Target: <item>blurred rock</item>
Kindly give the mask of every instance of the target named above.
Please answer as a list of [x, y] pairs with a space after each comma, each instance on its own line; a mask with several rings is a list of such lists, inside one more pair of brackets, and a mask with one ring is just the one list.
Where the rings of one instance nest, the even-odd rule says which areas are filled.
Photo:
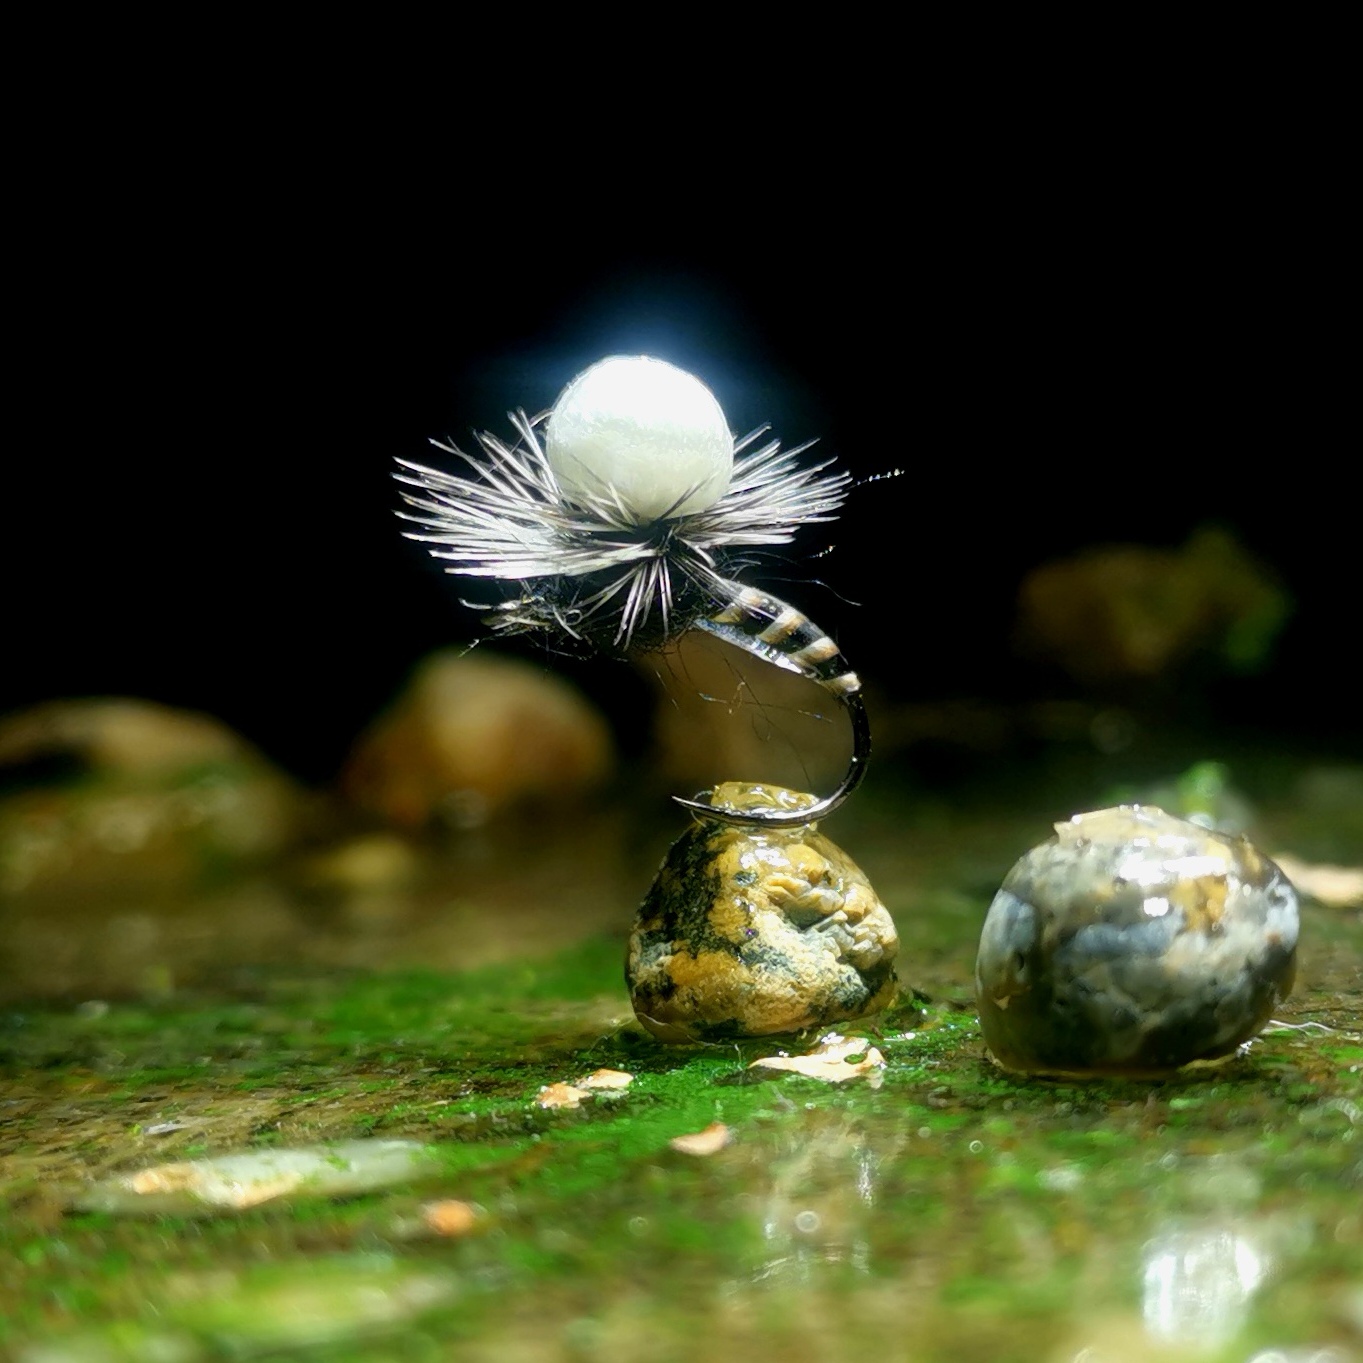
[[1261, 667], [1290, 611], [1290, 598], [1269, 572], [1222, 529], [1200, 528], [1178, 551], [1126, 544], [1096, 548], [1034, 570], [1021, 585], [1017, 640], [1022, 651], [1054, 663], [1085, 685], [1156, 678], [1180, 666], [1196, 654], [1210, 655], [1229, 671], [1249, 672]]
[[420, 858], [412, 846], [395, 834], [377, 832], [357, 837], [308, 857], [300, 865], [299, 880], [308, 888], [346, 895], [374, 892], [383, 893], [407, 888], [417, 880], [420, 869]]
[[1344, 908], [1363, 907], [1363, 867], [1348, 867], [1308, 863], [1290, 855], [1278, 853], [1274, 860], [1300, 893], [1330, 907]]
[[271, 859], [294, 843], [306, 818], [305, 796], [292, 781], [225, 725], [208, 717], [134, 699], [83, 699], [50, 702], [0, 719], [0, 786], [11, 792], [0, 798], [0, 894], [91, 886], [192, 881], [223, 870]]
[[560, 677], [527, 663], [486, 653], [465, 654], [450, 650], [431, 655], [420, 666], [399, 698], [356, 744], [341, 776], [342, 787], [352, 801], [387, 822], [410, 830], [435, 825], [474, 827], [518, 804], [567, 801], [602, 784], [613, 768], [613, 749], [609, 729], [597, 711]]

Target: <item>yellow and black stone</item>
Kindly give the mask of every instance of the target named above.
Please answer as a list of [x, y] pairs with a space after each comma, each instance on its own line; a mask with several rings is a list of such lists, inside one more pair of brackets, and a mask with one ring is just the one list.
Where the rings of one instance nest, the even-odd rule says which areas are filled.
[[[626, 975], [636, 1016], [655, 1037], [666, 1042], [713, 1041], [796, 1032], [878, 1013], [894, 1000], [897, 984], [893, 963], [899, 943], [893, 921], [861, 870], [812, 824], [787, 828], [721, 824], [700, 819], [672, 846], [639, 911], [629, 945]], [[718, 786], [709, 798], [714, 805], [745, 812], [774, 808], [786, 812], [815, 804], [814, 796], [775, 786], [731, 782]]]

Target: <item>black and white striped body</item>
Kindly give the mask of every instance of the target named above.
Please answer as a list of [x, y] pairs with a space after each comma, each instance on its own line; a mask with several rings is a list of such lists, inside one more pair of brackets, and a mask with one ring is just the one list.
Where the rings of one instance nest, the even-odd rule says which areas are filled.
[[714, 614], [696, 621], [696, 626], [752, 653], [777, 666], [802, 674], [841, 698], [860, 691], [861, 683], [856, 673], [850, 669], [837, 644], [802, 611], [755, 587], [729, 583], [734, 589], [733, 598]]

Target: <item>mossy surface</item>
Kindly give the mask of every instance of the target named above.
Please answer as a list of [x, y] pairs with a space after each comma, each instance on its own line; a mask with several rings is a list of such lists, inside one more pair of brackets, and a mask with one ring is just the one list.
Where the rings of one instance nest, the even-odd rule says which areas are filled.
[[[988, 820], [871, 808], [866, 823], [838, 827], [898, 921], [907, 994], [875, 1028], [842, 1028], [874, 1042], [888, 1061], [879, 1089], [748, 1070], [751, 1060], [816, 1038], [692, 1048], [660, 1047], [633, 1023], [621, 976], [631, 903], [620, 905], [620, 926], [549, 955], [457, 974], [378, 965], [373, 971], [280, 970], [164, 996], [79, 1006], [10, 1006], [0, 1018], [0, 1340], [27, 1360], [295, 1357], [358, 1360], [877, 1358], [991, 1363], [1074, 1358], [1243, 1360], [1267, 1348], [1358, 1348], [1363, 1329], [1363, 924], [1357, 911], [1305, 905], [1300, 982], [1281, 1019], [1242, 1058], [1159, 1082], [1031, 1080], [1002, 1073], [985, 1056], [970, 994], [970, 967], [986, 905], [1008, 863], [1047, 832], [1045, 818]], [[70, 1211], [70, 1194], [95, 1178], [172, 1160], [373, 1135], [433, 1142], [438, 1166], [418, 1187], [336, 1201], [307, 1200], [207, 1218], [134, 1219]], [[539, 1088], [605, 1067], [635, 1075], [627, 1091], [597, 1093], [573, 1111], [540, 1108]], [[420, 1205], [438, 1197], [475, 1202], [484, 1212], [472, 1234], [447, 1240], [423, 1227]], [[674, 1152], [668, 1141], [720, 1121], [733, 1141], [708, 1158]]]

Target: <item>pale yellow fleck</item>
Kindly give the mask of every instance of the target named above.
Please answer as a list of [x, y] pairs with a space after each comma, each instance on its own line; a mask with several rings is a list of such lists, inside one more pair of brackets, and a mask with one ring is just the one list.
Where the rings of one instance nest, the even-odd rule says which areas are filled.
[[217, 1195], [207, 1195], [207, 1200], [240, 1209], [253, 1207], [295, 1191], [304, 1181], [304, 1176], [299, 1172], [281, 1174], [272, 1179], [256, 1181], [249, 1184], [233, 1183]]
[[548, 1109], [566, 1108], [571, 1109], [576, 1108], [590, 1095], [589, 1091], [570, 1084], [560, 1082], [544, 1086], [540, 1089], [535, 1101], [541, 1108]]
[[880, 902], [868, 884], [859, 884], [854, 882], [848, 885], [842, 908], [848, 922], [857, 923], [863, 920], [868, 913], [880, 908]]
[[223, 1179], [212, 1169], [184, 1161], [142, 1170], [128, 1179], [128, 1186], [135, 1194], [152, 1196], [185, 1192], [213, 1205], [244, 1209], [256, 1206], [292, 1192], [305, 1180], [303, 1174], [296, 1171], [280, 1173], [268, 1178], [244, 1182]]
[[878, 1049], [862, 1040], [849, 1040], [830, 1034], [815, 1051], [801, 1056], [782, 1056], [764, 1057], [754, 1062], [749, 1068], [762, 1067], [793, 1072], [831, 1083], [839, 1083], [856, 1078], [865, 1077], [878, 1088], [886, 1062]]
[[452, 1238], [463, 1236], [473, 1229], [479, 1219], [479, 1212], [472, 1204], [454, 1199], [445, 1199], [424, 1204], [421, 1209], [422, 1219], [428, 1228], [437, 1235]]
[[1206, 932], [1219, 924], [1222, 918], [1229, 886], [1225, 875], [1203, 875], [1175, 881], [1168, 891], [1170, 902], [1183, 911], [1187, 928]]
[[128, 1185], [135, 1193], [146, 1195], [192, 1190], [202, 1181], [200, 1172], [193, 1163], [182, 1162], [163, 1165], [140, 1171], [129, 1178]]
[[601, 1068], [577, 1082], [577, 1087], [590, 1090], [622, 1090], [628, 1088], [634, 1077], [631, 1073], [605, 1068]]
[[693, 1156], [701, 1157], [713, 1155], [731, 1143], [732, 1139], [732, 1130], [723, 1123], [718, 1121], [697, 1132], [681, 1135], [670, 1140], [669, 1145], [673, 1150]]

